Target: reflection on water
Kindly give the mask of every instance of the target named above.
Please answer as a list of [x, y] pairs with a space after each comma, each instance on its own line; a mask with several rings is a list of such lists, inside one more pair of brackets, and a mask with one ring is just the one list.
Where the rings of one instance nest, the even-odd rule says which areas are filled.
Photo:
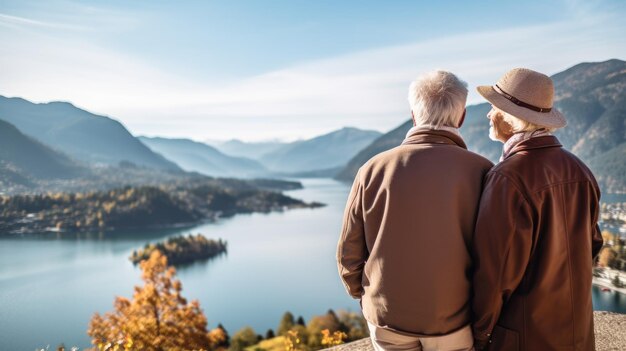
[[626, 194], [615, 194], [603, 193], [601, 196], [601, 200], [602, 202], [611, 203], [617, 203], [626, 202]]
[[626, 295], [610, 290], [603, 289], [597, 286], [593, 286], [592, 289], [593, 306], [594, 310], [601, 311], [608, 311], [626, 314]]

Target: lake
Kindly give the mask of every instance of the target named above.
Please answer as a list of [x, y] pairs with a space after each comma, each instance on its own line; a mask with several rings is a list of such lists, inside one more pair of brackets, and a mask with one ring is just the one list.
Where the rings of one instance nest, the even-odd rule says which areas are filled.
[[[286, 192], [290, 196], [308, 201], [325, 202], [326, 207], [315, 209], [301, 209], [268, 214], [238, 215], [232, 218], [188, 228], [96, 234], [46, 234], [14, 238], [0, 238], [0, 350], [32, 350], [36, 348], [55, 347], [62, 342], [67, 346], [89, 347], [90, 343], [85, 332], [93, 312], [103, 313], [111, 310], [115, 296], [131, 297], [134, 285], [140, 284], [140, 270], [127, 259], [133, 250], [143, 247], [144, 243], [179, 234], [201, 233], [210, 238], [228, 240], [228, 254], [211, 261], [193, 264], [178, 270], [178, 277], [183, 283], [183, 297], [199, 300], [212, 329], [221, 322], [231, 335], [244, 326], [250, 325], [261, 335], [271, 328], [275, 330], [283, 313], [289, 311], [308, 320], [311, 316], [325, 313], [329, 308], [358, 310], [358, 304], [347, 296], [338, 276], [335, 261], [335, 250], [349, 186], [329, 179], [301, 179], [305, 189]], [[593, 288], [594, 309], [626, 312], [626, 296]]]

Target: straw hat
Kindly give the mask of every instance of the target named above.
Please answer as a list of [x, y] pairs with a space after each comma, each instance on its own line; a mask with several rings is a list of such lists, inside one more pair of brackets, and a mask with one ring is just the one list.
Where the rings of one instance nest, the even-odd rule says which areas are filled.
[[477, 87], [478, 92], [494, 106], [518, 118], [537, 125], [552, 128], [559, 128], [564, 127], [567, 123], [563, 115], [553, 107], [554, 88], [552, 80], [548, 76], [532, 70], [523, 68], [516, 68], [509, 71], [493, 86], [481, 86]]

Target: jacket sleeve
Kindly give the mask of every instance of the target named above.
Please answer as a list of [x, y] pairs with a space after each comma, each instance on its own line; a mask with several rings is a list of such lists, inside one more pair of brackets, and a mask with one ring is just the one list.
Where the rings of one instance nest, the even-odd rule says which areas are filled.
[[474, 266], [472, 307], [474, 316], [472, 325], [475, 341], [475, 345], [478, 350], [482, 349], [490, 340], [492, 331], [499, 318], [502, 306], [510, 297], [520, 283], [528, 264], [532, 245], [533, 229], [532, 209], [528, 202], [513, 181], [505, 176], [491, 171], [486, 177], [472, 244], [472, 251]]
[[349, 196], [344, 213], [343, 224], [337, 249], [337, 260], [339, 273], [345, 287], [350, 296], [356, 299], [360, 299], [363, 293], [362, 280], [363, 268], [368, 257], [368, 252], [365, 241], [365, 237], [363, 221], [362, 200], [363, 185], [360, 180], [360, 171], [356, 177]]
[[592, 253], [592, 257], [594, 261], [601, 250], [604, 243], [600, 228], [598, 223], [600, 208], [599, 202], [600, 198], [600, 192], [599, 188], [594, 181], [593, 190], [595, 195], [591, 202], [592, 223]]

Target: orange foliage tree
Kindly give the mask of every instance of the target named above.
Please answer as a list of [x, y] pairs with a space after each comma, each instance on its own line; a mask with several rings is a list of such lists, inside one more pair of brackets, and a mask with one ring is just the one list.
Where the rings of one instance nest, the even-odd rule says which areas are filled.
[[96, 313], [92, 318], [87, 332], [97, 350], [140, 350], [151, 351], [174, 350], [210, 350], [221, 341], [218, 332], [210, 333], [207, 329], [207, 321], [197, 301], [188, 302], [181, 295], [182, 286], [179, 280], [175, 279], [175, 268], [167, 266], [167, 258], [158, 251], [151, 253], [150, 259], [140, 262], [144, 284], [142, 287], [136, 287], [132, 301], [122, 297], [117, 297], [114, 304], [114, 310], [103, 315]]

